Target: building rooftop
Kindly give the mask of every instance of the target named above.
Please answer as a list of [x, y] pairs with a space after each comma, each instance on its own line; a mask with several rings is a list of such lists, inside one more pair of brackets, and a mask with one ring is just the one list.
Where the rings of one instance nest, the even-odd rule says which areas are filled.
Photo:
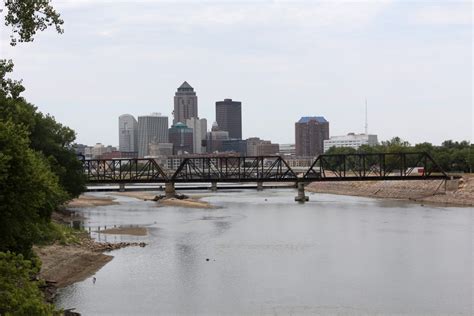
[[301, 117], [298, 123], [308, 123], [309, 121], [313, 121], [313, 120], [318, 122], [319, 123], [326, 123], [328, 122], [324, 117], [320, 116], [304, 116], [306, 117]]
[[187, 125], [181, 122], [179, 122], [177, 123], [171, 127], [175, 128], [187, 128]]
[[183, 89], [193, 89], [193, 87], [188, 84], [187, 81], [184, 81], [180, 87], [179, 86], [178, 90]]

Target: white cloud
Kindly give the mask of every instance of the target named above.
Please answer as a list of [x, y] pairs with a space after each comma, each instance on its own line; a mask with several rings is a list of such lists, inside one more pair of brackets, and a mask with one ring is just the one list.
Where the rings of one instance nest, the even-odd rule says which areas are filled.
[[444, 5], [429, 6], [420, 8], [415, 14], [414, 17], [415, 22], [424, 24], [441, 25], [472, 25], [472, 6], [471, 2], [467, 1], [463, 3], [447, 3]]

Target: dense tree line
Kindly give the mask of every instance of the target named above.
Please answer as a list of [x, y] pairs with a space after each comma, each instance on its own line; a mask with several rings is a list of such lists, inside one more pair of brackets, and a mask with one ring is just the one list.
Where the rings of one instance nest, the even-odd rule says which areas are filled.
[[[50, 221], [52, 212], [67, 200], [77, 196], [84, 190], [85, 181], [82, 174], [82, 167], [71, 147], [75, 137], [75, 132], [59, 123], [52, 116], [43, 114], [33, 105], [27, 102], [20, 94], [25, 90], [21, 81], [11, 80], [8, 76], [13, 70], [13, 61], [0, 60], [0, 315], [51, 315], [56, 313], [53, 306], [45, 303], [39, 287], [42, 283], [36, 279], [41, 264], [32, 251], [32, 245], [42, 240], [47, 236], [53, 236], [54, 225]], [[48, 0], [25, 1], [21, 0], [3, 0], [4, 6], [0, 10], [4, 12], [4, 25], [12, 28], [11, 43], [14, 47], [17, 43], [32, 41], [36, 32], [53, 25], [60, 34], [63, 22]]]
[[325, 154], [361, 153], [377, 153], [416, 152], [428, 152], [444, 171], [451, 172], [464, 172], [468, 173], [472, 172], [474, 165], [474, 145], [467, 141], [461, 141], [461, 142], [449, 140], [443, 142], [439, 147], [427, 142], [417, 144], [413, 146], [408, 142], [403, 140], [398, 137], [395, 137], [387, 141], [382, 141], [379, 145], [373, 146], [364, 145], [356, 149], [348, 147], [331, 147]]

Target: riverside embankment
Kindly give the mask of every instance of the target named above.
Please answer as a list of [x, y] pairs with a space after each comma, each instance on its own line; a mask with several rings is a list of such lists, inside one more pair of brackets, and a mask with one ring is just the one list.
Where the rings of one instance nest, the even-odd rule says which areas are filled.
[[315, 182], [310, 184], [305, 188], [311, 192], [344, 195], [369, 197], [380, 198], [410, 200], [425, 203], [432, 203], [445, 205], [462, 206], [474, 206], [474, 174], [469, 174], [462, 177], [459, 181], [458, 187], [451, 190], [446, 190], [444, 180], [429, 180], [389, 181], [367, 181]]
[[[84, 280], [93, 275], [114, 258], [108, 252], [130, 246], [137, 246], [144, 247], [145, 243], [140, 240], [136, 242], [123, 241], [119, 242], [98, 242], [88, 233], [84, 231], [75, 231], [74, 241], [66, 244], [57, 242], [51, 245], [34, 247], [34, 251], [42, 261], [40, 276], [50, 285], [47, 292], [50, 299], [55, 295], [56, 289], [65, 287], [74, 283]], [[54, 212], [52, 216], [54, 222], [67, 226], [74, 222], [83, 222], [88, 220], [82, 211], [108, 206], [120, 205], [120, 197], [127, 197], [144, 201], [152, 201], [155, 195], [149, 192], [126, 192], [124, 193], [116, 193], [115, 197], [108, 195], [94, 195], [84, 194], [68, 203], [63, 211]], [[107, 228], [102, 225], [100, 232], [101, 236], [113, 235], [142, 237], [146, 238], [148, 231], [146, 227], [135, 225], [131, 227], [125, 224]], [[199, 200], [200, 196], [185, 200], [167, 199], [151, 203], [156, 207], [171, 206], [189, 208], [211, 208], [211, 204]], [[89, 231], [94, 234], [100, 233], [93, 229]]]

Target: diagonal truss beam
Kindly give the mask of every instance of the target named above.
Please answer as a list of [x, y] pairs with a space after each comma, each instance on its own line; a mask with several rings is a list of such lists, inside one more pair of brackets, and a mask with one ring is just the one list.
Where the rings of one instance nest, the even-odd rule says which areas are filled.
[[407, 180], [430, 179], [447, 179], [448, 176], [429, 154], [424, 152], [400, 152], [398, 153], [368, 153], [346, 154], [330, 154], [318, 156], [304, 175], [303, 179], [309, 182], [314, 181], [346, 181], [369, 180]]

